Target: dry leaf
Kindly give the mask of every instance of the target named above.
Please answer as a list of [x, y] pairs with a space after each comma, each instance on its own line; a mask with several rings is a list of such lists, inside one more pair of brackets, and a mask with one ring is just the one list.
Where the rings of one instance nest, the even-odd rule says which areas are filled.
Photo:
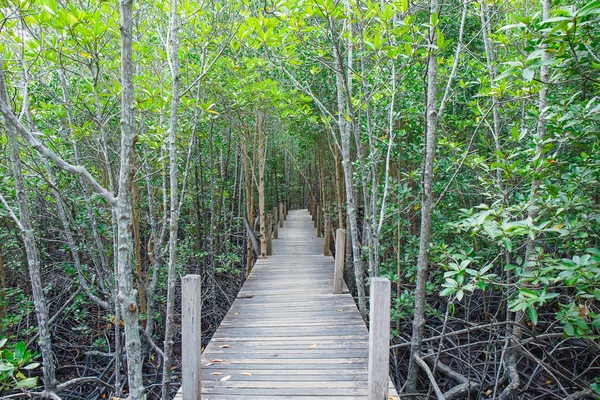
[[220, 379], [220, 382], [225, 382], [229, 380], [229, 378], [230, 380], [232, 376], [230, 375], [228, 375]]
[[243, 372], [239, 374], [241, 375], [248, 376], [252, 376], [252, 374], [248, 372]]
[[234, 315], [239, 315], [239, 312], [235, 312]]
[[313, 349], [317, 347], [317, 346], [316, 342], [315, 344], [313, 344], [308, 348]]
[[342, 312], [345, 310], [343, 309], [338, 309], [340, 310], [336, 310], [336, 312]]
[[224, 373], [222, 372], [215, 372], [211, 373], [211, 375], [221, 375]]
[[210, 366], [214, 364], [215, 363], [210, 362], [203, 365], [208, 366]]
[[230, 348], [230, 345], [226, 344], [224, 345], [218, 346], [221, 348]]
[[220, 359], [214, 359], [210, 361], [213, 363], [221, 363], [224, 361]]
[[492, 394], [492, 390], [490, 388], [487, 392], [486, 390], [486, 395], [490, 396], [488, 395]]

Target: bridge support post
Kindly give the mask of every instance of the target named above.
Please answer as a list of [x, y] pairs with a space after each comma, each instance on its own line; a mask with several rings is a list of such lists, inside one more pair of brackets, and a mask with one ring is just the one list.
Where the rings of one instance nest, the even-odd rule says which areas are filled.
[[279, 227], [283, 229], [285, 216], [284, 213], [284, 208], [283, 203], [280, 203], [279, 206], [279, 217], [280, 215], [279, 222]]
[[391, 286], [390, 281], [386, 278], [375, 278], [371, 279], [370, 296], [369, 351], [368, 374], [368, 400], [380, 400], [388, 398], [389, 378], [389, 357], [390, 335], [390, 310], [391, 302], [390, 298], [391, 290]]
[[322, 220], [323, 210], [319, 207], [317, 215], [317, 237], [322, 237], [323, 235], [323, 231]]
[[[320, 218], [320, 208], [319, 204], [315, 204], [314, 209], [315, 209], [313, 221], [314, 221], [314, 228], [318, 228], [318, 222]], [[318, 231], [317, 233], [317, 237], [320, 237], [320, 233]]]
[[279, 219], [278, 207], [275, 207], [273, 210], [273, 215], [274, 219], [273, 224], [273, 239], [278, 239], [278, 235]]
[[344, 278], [344, 268], [346, 243], [346, 234], [344, 229], [337, 229], [336, 234], [335, 258], [334, 281], [333, 294], [342, 294]]
[[324, 216], [324, 225], [325, 223], [324, 232], [324, 256], [329, 256], [331, 255], [330, 246], [331, 237], [330, 222], [330, 216], [327, 212]]
[[182, 396], [183, 400], [200, 400], [201, 398], [201, 314], [202, 303], [201, 298], [201, 275], [187, 275], [182, 278], [182, 385]]
[[267, 213], [266, 215], [265, 222], [266, 227], [265, 231], [266, 237], [266, 242], [267, 248], [266, 253], [267, 257], [272, 255], [272, 229], [273, 231], [272, 217], [271, 213]]
[[284, 204], [284, 218], [282, 219], [286, 220], [287, 219], [288, 209], [287, 200]]

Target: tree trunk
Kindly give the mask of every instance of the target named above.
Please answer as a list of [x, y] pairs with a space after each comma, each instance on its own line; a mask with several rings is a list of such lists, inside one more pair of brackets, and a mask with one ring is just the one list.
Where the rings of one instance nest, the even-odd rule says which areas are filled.
[[258, 186], [259, 201], [260, 231], [261, 238], [260, 245], [260, 257], [265, 258], [267, 254], [266, 226], [265, 205], [265, 183], [264, 179], [265, 167], [265, 156], [266, 150], [264, 133], [263, 129], [265, 116], [263, 111], [259, 110], [257, 113], [256, 125], [258, 138], [258, 158], [259, 180], [259, 188]]
[[[438, 118], [437, 101], [437, 51], [435, 46], [437, 39], [437, 26], [432, 26], [429, 31], [429, 37], [430, 51], [428, 59], [426, 103], [426, 129], [425, 158], [423, 174], [423, 192], [421, 204], [421, 223], [419, 253], [417, 267], [417, 276], [415, 294], [415, 304], [410, 356], [406, 392], [415, 393], [416, 389], [418, 368], [415, 356], [420, 357], [425, 322], [426, 290], [426, 285], [428, 278], [428, 251], [432, 218], [433, 204], [433, 172]], [[430, 15], [438, 15], [440, 8], [437, 0], [432, 0], [430, 4]]]
[[165, 327], [163, 372], [162, 383], [162, 400], [170, 400], [170, 389], [172, 366], [173, 337], [175, 329], [174, 312], [175, 295], [176, 287], [178, 280], [176, 274], [178, 242], [179, 214], [178, 181], [177, 138], [178, 109], [179, 101], [179, 81], [180, 77], [178, 52], [179, 48], [178, 33], [178, 0], [171, 0], [170, 40], [172, 88], [171, 99], [171, 108], [169, 124], [169, 166], [170, 200], [169, 247], [169, 254]]
[[[38, 253], [29, 210], [20, 154], [20, 146], [17, 139], [17, 133], [14, 126], [5, 117], [4, 119], [12, 169], [17, 202], [19, 210], [19, 225], [26, 255], [34, 304], [35, 313], [39, 332], [39, 345], [42, 357], [44, 385], [44, 391], [48, 393], [54, 393], [56, 389], [55, 368], [51, 337], [48, 324], [48, 310], [41, 278], [41, 265]], [[3, 57], [0, 57], [0, 100], [7, 108], [9, 104], [3, 68]]]
[[[244, 125], [244, 138], [242, 142], [243, 149], [244, 163], [245, 191], [246, 189], [246, 211], [249, 224], [252, 224], [254, 220], [253, 197], [253, 187], [251, 181], [249, 161], [250, 156], [249, 151], [249, 140], [250, 140], [248, 128]], [[248, 276], [252, 268], [253, 262], [253, 256], [254, 258], [252, 243], [248, 235], [247, 246], [247, 253], [246, 276]]]
[[145, 399], [142, 372], [141, 344], [138, 320], [138, 310], [135, 290], [133, 286], [132, 256], [133, 252], [132, 219], [131, 197], [133, 173], [133, 161], [135, 149], [134, 116], [134, 104], [132, 32], [133, 23], [132, 12], [132, 0], [120, 0], [121, 60], [121, 80], [122, 90], [120, 167], [118, 182], [118, 195], [115, 207], [116, 220], [118, 225], [117, 240], [118, 261], [117, 268], [118, 294], [117, 299], [120, 306], [120, 313], [123, 320], [126, 339], [127, 361], [129, 391], [131, 399]]
[[363, 318], [367, 318], [367, 312], [365, 292], [363, 277], [364, 275], [364, 267], [361, 260], [360, 245], [358, 234], [357, 211], [356, 211], [353, 186], [353, 180], [352, 163], [350, 155], [351, 139], [352, 136], [351, 127], [347, 119], [346, 107], [344, 97], [344, 78], [343, 74], [344, 68], [343, 63], [336, 44], [335, 29], [333, 25], [333, 21], [330, 21], [332, 36], [334, 39], [334, 47], [333, 51], [336, 68], [336, 80], [337, 96], [338, 116], [337, 120], [341, 136], [342, 158], [342, 162], [346, 192], [346, 201], [348, 217], [348, 222], [351, 238], [355, 279], [356, 283], [359, 301], [359, 309]]

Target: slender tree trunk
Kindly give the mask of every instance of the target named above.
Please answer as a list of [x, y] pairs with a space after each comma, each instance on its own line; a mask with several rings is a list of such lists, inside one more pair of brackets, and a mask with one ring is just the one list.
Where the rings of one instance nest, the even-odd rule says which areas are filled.
[[[140, 217], [139, 216], [139, 188], [135, 178], [132, 182], [133, 195], [132, 198], [132, 208], [133, 212], [132, 216], [134, 244], [135, 266], [136, 285], [139, 298], [140, 310], [140, 314], [147, 315], [147, 304], [142, 266], [141, 251]], [[136, 160], [134, 154], [133, 168], [136, 169]], [[145, 328], [146, 321], [145, 319], [141, 321]], [[142, 117], [141, 125], [145, 123]]]
[[263, 110], [258, 110], [257, 115], [256, 124], [258, 139], [258, 160], [259, 184], [258, 188], [259, 202], [260, 230], [261, 237], [260, 248], [260, 257], [265, 259], [267, 251], [266, 228], [265, 201], [265, 162], [266, 150], [264, 130], [264, 122], [265, 116]]
[[[529, 203], [529, 207], [527, 211], [528, 218], [535, 222], [539, 212], [539, 209], [536, 203], [539, 189], [541, 184], [541, 175], [543, 167], [543, 154], [544, 140], [546, 133], [546, 124], [548, 100], [549, 65], [545, 64], [549, 59], [548, 51], [544, 51], [541, 56], [542, 65], [540, 68], [540, 88], [538, 104], [538, 113], [536, 143], [536, 157], [539, 161], [539, 166], [535, 168], [530, 190]], [[520, 378], [517, 364], [518, 350], [516, 342], [522, 338], [522, 328], [519, 326], [513, 326], [512, 338], [508, 340], [506, 348], [504, 368], [510, 380], [509, 385], [505, 388], [500, 397], [508, 399], [517, 399], [520, 382]], [[525, 251], [525, 260], [529, 262], [535, 262], [535, 243], [536, 239], [535, 236], [527, 240]], [[551, 4], [550, 0], [542, 0], [542, 19], [546, 20], [550, 18], [550, 12]], [[514, 316], [515, 322], [521, 323], [524, 317], [523, 311], [517, 311]]]
[[121, 135], [120, 166], [118, 184], [118, 195], [116, 203], [116, 219], [118, 226], [117, 240], [118, 262], [117, 266], [118, 294], [117, 299], [120, 306], [120, 313], [124, 323], [126, 342], [129, 391], [131, 399], [145, 399], [142, 370], [141, 344], [138, 320], [138, 310], [136, 294], [133, 284], [132, 256], [133, 252], [132, 218], [131, 197], [133, 173], [133, 161], [135, 149], [134, 116], [134, 104], [132, 32], [133, 28], [132, 7], [132, 0], [120, 0], [121, 60], [122, 99], [121, 110]]
[[[334, 60], [336, 67], [336, 80], [337, 96], [338, 116], [337, 120], [341, 136], [342, 160], [346, 192], [346, 201], [348, 217], [348, 222], [352, 244], [354, 270], [359, 302], [359, 308], [362, 316], [366, 319], [367, 313], [365, 291], [363, 278], [364, 274], [364, 267], [361, 260], [360, 244], [358, 234], [358, 229], [357, 214], [354, 197], [353, 180], [352, 163], [350, 155], [351, 139], [352, 135], [350, 123], [347, 121], [346, 102], [344, 98], [344, 80], [343, 71], [345, 70], [336, 44], [333, 46]], [[337, 42], [333, 21], [330, 21], [332, 36], [334, 39], [334, 43]]]
[[6, 273], [3, 252], [3, 243], [0, 239], [0, 319], [6, 318], [6, 292], [7, 286]]
[[171, 367], [172, 365], [173, 337], [175, 329], [174, 313], [175, 293], [178, 280], [176, 276], [179, 216], [178, 180], [177, 137], [178, 110], [179, 100], [179, 83], [180, 77], [178, 52], [179, 48], [178, 33], [178, 0], [171, 0], [170, 45], [172, 88], [171, 99], [171, 109], [169, 125], [169, 165], [170, 199], [169, 249], [166, 318], [165, 326], [164, 353], [162, 388], [162, 400], [170, 400]]
[[[56, 386], [54, 357], [50, 332], [48, 324], [48, 310], [41, 278], [41, 265], [38, 254], [27, 199], [27, 194], [22, 169], [22, 164], [20, 156], [20, 149], [15, 128], [5, 117], [5, 127], [9, 150], [17, 202], [19, 210], [19, 225], [26, 255], [34, 303], [34, 307], [39, 333], [39, 345], [42, 358], [42, 369], [44, 381], [44, 397], [55, 392]], [[0, 57], [0, 101], [8, 107], [9, 103], [3, 69], [3, 57]]]
[[[495, 86], [496, 73], [494, 65], [495, 59], [493, 44], [489, 36], [491, 31], [487, 5], [487, 1], [480, 1], [480, 15], [482, 26], [482, 34], [486, 56], [487, 68], [491, 86]], [[492, 130], [492, 134], [495, 146], [496, 156], [496, 162], [500, 161], [499, 154], [501, 150], [500, 143], [500, 121], [497, 95], [492, 95], [492, 115], [493, 121]], [[502, 171], [500, 168], [496, 168], [496, 185], [498, 190], [502, 195]]]
[[[253, 197], [253, 188], [251, 180], [251, 173], [249, 165], [250, 154], [249, 153], [249, 143], [250, 137], [248, 128], [244, 125], [244, 138], [242, 142], [242, 146], [244, 161], [244, 174], [245, 180], [246, 202], [246, 214], [248, 219], [248, 223], [252, 226], [254, 220]], [[253, 260], [253, 249], [251, 240], [248, 237], [247, 244], [247, 255], [246, 276], [248, 276], [252, 268]]]
[[209, 263], [207, 271], [208, 287], [208, 293], [210, 309], [214, 312], [216, 308], [216, 275], [215, 254], [216, 248], [215, 244], [216, 226], [216, 213], [215, 186], [216, 188], [215, 175], [214, 145], [213, 138], [214, 120], [211, 120], [209, 134], [208, 133], [209, 149], [209, 204], [209, 223], [208, 248]]
[[[428, 278], [428, 268], [429, 262], [428, 251], [432, 218], [433, 204], [433, 173], [438, 119], [437, 98], [437, 51], [435, 47], [437, 39], [437, 26], [432, 26], [429, 31], [429, 38], [430, 50], [427, 69], [426, 117], [425, 158], [423, 173], [423, 192], [421, 204], [421, 224], [419, 253], [417, 267], [417, 276], [415, 294], [415, 304], [410, 357], [406, 389], [407, 393], [414, 393], [416, 389], [418, 368], [415, 357], [420, 357], [425, 322], [426, 290], [426, 285]], [[430, 15], [439, 15], [440, 6], [437, 0], [431, 0], [430, 5]]]
[[[147, 245], [148, 249], [147, 254], [150, 262], [151, 276], [148, 284], [146, 288], [147, 301], [146, 308], [146, 334], [151, 337], [154, 333], [155, 321], [154, 315], [155, 295], [156, 288], [158, 281], [158, 274], [163, 262], [163, 253], [162, 249], [163, 239], [163, 233], [159, 232], [156, 220], [154, 202], [154, 198], [152, 189], [153, 185], [151, 180], [152, 172], [149, 162], [145, 161], [146, 174], [145, 175], [148, 201], [148, 215], [151, 232], [151, 236]], [[163, 188], [165, 185], [164, 180], [167, 178], [163, 175]]]

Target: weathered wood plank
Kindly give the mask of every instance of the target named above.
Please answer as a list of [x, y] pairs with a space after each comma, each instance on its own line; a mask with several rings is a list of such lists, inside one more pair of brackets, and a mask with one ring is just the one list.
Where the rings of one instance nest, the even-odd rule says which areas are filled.
[[201, 394], [201, 303], [201, 277], [198, 275], [187, 275], [182, 278], [182, 378], [183, 400], [200, 400]]
[[336, 246], [335, 250], [336, 252], [334, 277], [333, 292], [335, 294], [342, 294], [344, 279], [345, 244], [345, 229], [337, 229], [336, 238]]
[[369, 369], [368, 390], [369, 400], [378, 400], [387, 399], [388, 395], [389, 375], [390, 320], [390, 294], [391, 288], [390, 281], [386, 278], [371, 278], [370, 297], [370, 320], [369, 343]]

